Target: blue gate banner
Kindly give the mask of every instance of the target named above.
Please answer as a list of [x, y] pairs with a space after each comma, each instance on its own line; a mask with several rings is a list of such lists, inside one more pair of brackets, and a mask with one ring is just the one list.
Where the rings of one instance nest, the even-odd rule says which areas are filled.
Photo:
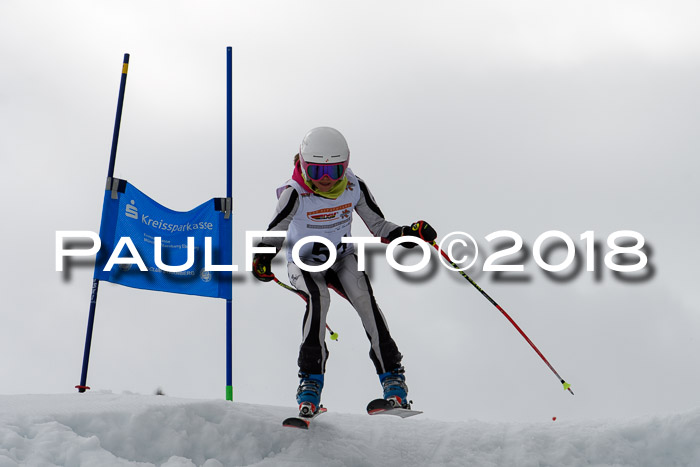
[[[205, 238], [211, 238], [212, 265], [232, 265], [232, 217], [225, 214], [226, 198], [212, 198], [189, 212], [177, 212], [162, 206], [124, 180], [110, 179], [104, 196], [102, 218], [100, 229], [101, 248], [97, 255], [93, 278], [126, 286], [142, 289], [220, 298], [231, 299], [231, 272], [205, 271]], [[129, 237], [148, 270], [142, 272], [137, 264], [116, 264], [108, 271], [103, 271], [121, 237]], [[178, 266], [187, 263], [187, 253], [188, 237], [194, 237], [194, 265], [182, 272], [168, 272], [156, 266], [154, 251], [155, 237], [161, 237], [161, 262], [168, 266]], [[119, 255], [123, 258], [132, 257], [125, 245]]]

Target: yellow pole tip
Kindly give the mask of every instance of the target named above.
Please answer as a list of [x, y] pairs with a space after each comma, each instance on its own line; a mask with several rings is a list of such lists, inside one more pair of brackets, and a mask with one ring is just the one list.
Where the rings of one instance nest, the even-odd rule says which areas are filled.
[[571, 384], [564, 382], [563, 385], [564, 390], [568, 390], [571, 386]]
[[331, 340], [338, 340], [339, 335], [337, 335], [339, 334], [334, 332], [334, 333], [331, 334]]

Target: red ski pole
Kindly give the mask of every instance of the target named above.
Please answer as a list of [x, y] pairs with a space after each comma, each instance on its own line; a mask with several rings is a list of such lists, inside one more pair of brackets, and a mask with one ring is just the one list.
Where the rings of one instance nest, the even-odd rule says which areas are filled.
[[558, 379], [563, 386], [564, 389], [569, 391], [572, 395], [574, 394], [571, 389], [571, 385], [564, 380], [530, 339], [518, 325], [502, 307], [494, 300], [471, 278], [463, 271], [459, 269], [459, 266], [439, 247], [435, 241], [429, 242], [455, 269], [458, 272], [476, 288], [490, 303], [494, 305], [515, 328], [528, 343]]

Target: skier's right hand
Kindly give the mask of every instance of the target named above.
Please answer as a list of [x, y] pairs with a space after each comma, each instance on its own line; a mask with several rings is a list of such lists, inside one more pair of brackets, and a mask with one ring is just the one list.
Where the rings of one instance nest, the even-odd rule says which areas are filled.
[[273, 280], [275, 276], [272, 272], [271, 265], [272, 260], [275, 256], [273, 254], [265, 253], [259, 253], [254, 255], [253, 259], [253, 263], [252, 272], [255, 278], [261, 281], [266, 282]]

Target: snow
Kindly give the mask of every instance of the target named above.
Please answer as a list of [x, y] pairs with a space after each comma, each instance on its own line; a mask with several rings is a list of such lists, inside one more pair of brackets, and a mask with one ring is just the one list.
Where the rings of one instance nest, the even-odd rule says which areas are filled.
[[485, 421], [446, 422], [431, 420], [426, 414], [407, 419], [392, 417], [328, 412], [315, 420], [308, 431], [281, 427], [281, 421], [295, 412], [294, 408], [256, 405], [234, 402], [181, 399], [164, 396], [94, 392], [83, 394], [49, 395], [0, 395], [0, 467], [21, 466], [125, 466], [210, 467], [233, 466], [477, 466], [700, 466], [700, 409], [685, 413], [617, 421], [553, 421], [534, 423], [492, 423]]

